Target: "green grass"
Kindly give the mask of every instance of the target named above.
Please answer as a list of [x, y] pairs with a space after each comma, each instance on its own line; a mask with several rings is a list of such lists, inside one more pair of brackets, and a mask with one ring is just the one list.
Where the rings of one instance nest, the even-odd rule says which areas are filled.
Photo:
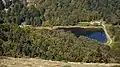
[[89, 26], [91, 24], [88, 22], [79, 22], [79, 23], [74, 26]]

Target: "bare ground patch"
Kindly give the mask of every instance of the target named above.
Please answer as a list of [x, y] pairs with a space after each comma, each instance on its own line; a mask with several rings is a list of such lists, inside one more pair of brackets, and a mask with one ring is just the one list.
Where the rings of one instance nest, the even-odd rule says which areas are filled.
[[0, 58], [0, 67], [115, 67], [113, 66], [118, 67], [120, 67], [119, 65], [120, 65], [120, 64], [106, 64], [102, 63], [103, 64], [97, 63], [81, 63], [67, 62], [63, 62], [55, 61], [45, 60], [34, 58], [8, 58], [2, 57], [4, 58]]

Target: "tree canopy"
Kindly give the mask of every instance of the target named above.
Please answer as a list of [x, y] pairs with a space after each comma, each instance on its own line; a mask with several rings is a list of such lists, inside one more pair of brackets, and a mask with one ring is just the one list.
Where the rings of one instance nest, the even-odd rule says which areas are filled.
[[[31, 0], [33, 1], [27, 4], [27, 0], [13, 0], [11, 4], [8, 8], [8, 11], [4, 10], [5, 9], [3, 8], [7, 6], [3, 6], [1, 0], [0, 1], [0, 56], [24, 57], [39, 57], [45, 59], [56, 60], [60, 60], [60, 61], [64, 60], [68, 61], [85, 62], [101, 62], [99, 63], [106, 62], [104, 63], [113, 62], [120, 62], [120, 52], [118, 51], [119, 45], [119, 41], [120, 39], [118, 35], [119, 35], [120, 13], [120, 4], [119, 6], [120, 0]], [[19, 25], [23, 24], [37, 26], [58, 26], [73, 25], [79, 22], [83, 22], [96, 20], [100, 20], [102, 19], [113, 26], [108, 28], [111, 33], [111, 38], [112, 36], [117, 46], [114, 46], [117, 51], [113, 49], [112, 49], [108, 46], [83, 36], [81, 36], [78, 38], [73, 34], [70, 32], [66, 32], [62, 30], [48, 30], [44, 29], [40, 30], [32, 29], [28, 27], [22, 28], [19, 27]]]

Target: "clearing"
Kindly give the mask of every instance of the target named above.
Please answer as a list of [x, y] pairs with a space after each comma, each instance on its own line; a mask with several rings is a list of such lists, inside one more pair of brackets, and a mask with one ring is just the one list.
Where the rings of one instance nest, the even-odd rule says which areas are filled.
[[75, 62], [77, 63], [73, 62], [60, 62], [58, 61], [44, 60], [36, 58], [16, 58], [4, 57], [0, 57], [0, 67], [115, 67], [114, 65], [117, 65], [116, 67], [118, 67], [120, 67], [120, 66], [119, 66], [120, 64], [112, 64], [114, 63], [109, 64], [101, 63], [79, 63]]

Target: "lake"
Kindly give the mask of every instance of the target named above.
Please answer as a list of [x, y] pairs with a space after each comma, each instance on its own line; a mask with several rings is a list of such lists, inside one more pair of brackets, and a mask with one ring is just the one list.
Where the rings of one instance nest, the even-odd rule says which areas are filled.
[[66, 31], [70, 31], [74, 34], [76, 34], [74, 35], [78, 37], [82, 35], [90, 38], [93, 39], [97, 40], [97, 41], [105, 43], [107, 40], [107, 38], [103, 29], [101, 28], [96, 28], [98, 29], [94, 28], [60, 28], [58, 29], [62, 29]]

